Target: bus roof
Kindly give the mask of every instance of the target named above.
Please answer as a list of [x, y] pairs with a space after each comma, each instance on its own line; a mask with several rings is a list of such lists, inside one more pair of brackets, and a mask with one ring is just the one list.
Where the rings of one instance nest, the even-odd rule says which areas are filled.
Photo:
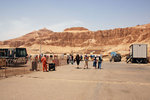
[[20, 48], [24, 48], [22, 47], [0, 47], [0, 49], [13, 49]]

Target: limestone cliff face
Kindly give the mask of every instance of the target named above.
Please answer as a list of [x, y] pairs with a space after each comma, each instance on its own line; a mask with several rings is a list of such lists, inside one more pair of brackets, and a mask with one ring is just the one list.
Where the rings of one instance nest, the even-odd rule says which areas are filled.
[[[25, 47], [31, 46], [35, 44], [39, 44], [41, 43], [45, 45], [58, 46], [65, 47], [63, 46], [78, 47], [84, 47], [89, 46], [93, 47], [98, 46], [112, 45], [116, 46], [117, 45], [121, 45], [135, 43], [150, 43], [150, 24], [145, 24], [147, 25], [138, 25], [134, 27], [123, 28], [119, 28], [111, 30], [102, 30], [96, 31], [94, 32], [82, 27], [68, 28], [63, 31], [65, 32], [54, 32], [45, 28], [37, 31], [34, 31], [23, 36], [18, 38], [5, 41], [4, 41], [0, 44], [4, 45], [8, 45], [12, 47], [14, 47], [27, 46]], [[79, 34], [76, 34], [77, 33]]]
[[69, 46], [76, 47], [91, 46], [96, 46], [111, 45], [115, 45], [131, 43], [138, 42], [150, 42], [149, 37], [150, 39], [150, 28], [139, 28], [132, 27], [128, 28], [121, 28], [110, 30], [99, 31], [93, 32], [90, 31], [76, 34], [68, 32], [59, 33], [55, 33], [50, 36], [47, 40], [51, 40], [51, 42], [49, 42], [49, 45], [60, 46]]
[[70, 27], [72, 28], [67, 28], [63, 31], [66, 32], [79, 33], [84, 32], [88, 32], [90, 31], [86, 28], [82, 27]]

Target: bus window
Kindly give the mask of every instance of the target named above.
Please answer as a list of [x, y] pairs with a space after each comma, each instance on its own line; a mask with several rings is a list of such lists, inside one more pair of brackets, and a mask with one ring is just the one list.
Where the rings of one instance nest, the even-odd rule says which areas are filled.
[[16, 48], [16, 57], [26, 57], [27, 55], [26, 49], [24, 48]]
[[8, 49], [0, 49], [0, 57], [6, 57], [8, 53]]
[[4, 51], [0, 51], [0, 57], [4, 57], [5, 54]]
[[9, 57], [14, 57], [14, 49], [10, 49], [8, 52]]

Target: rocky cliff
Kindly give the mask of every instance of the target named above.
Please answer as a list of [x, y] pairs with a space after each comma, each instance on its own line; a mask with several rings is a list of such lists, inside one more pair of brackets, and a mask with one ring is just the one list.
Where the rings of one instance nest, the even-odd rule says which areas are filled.
[[86, 28], [82, 27], [70, 27], [72, 28], [68, 28], [63, 31], [66, 32], [70, 32], [77, 33], [86, 32], [90, 31]]
[[[94, 50], [98, 53], [104, 53], [112, 51], [124, 51], [128, 52], [128, 48], [130, 44], [135, 43], [145, 43], [150, 44], [150, 24], [146, 24], [144, 25], [138, 25], [134, 27], [120, 28], [110, 30], [106, 30], [90, 31], [88, 29], [81, 27], [68, 28], [63, 31], [65, 32], [54, 32], [45, 28], [37, 31], [34, 31], [23, 36], [18, 38], [5, 41], [1, 42], [2, 45], [7, 45], [11, 47], [18, 47], [37, 48], [35, 47], [39, 48], [39, 46], [36, 46], [42, 44], [44, 49], [43, 52], [46, 51], [50, 51], [57, 52], [61, 53], [74, 51], [77, 52], [86, 52], [84, 53], [90, 52]], [[63, 49], [59, 49], [59, 51], [57, 50], [58, 46], [60, 48], [62, 47]], [[69, 47], [68, 49], [67, 51], [65, 47]], [[69, 48], [71, 48], [73, 49], [69, 49]], [[32, 51], [31, 48], [30, 51]], [[45, 45], [45, 49], [44, 47]], [[55, 51], [54, 49], [55, 47]]]

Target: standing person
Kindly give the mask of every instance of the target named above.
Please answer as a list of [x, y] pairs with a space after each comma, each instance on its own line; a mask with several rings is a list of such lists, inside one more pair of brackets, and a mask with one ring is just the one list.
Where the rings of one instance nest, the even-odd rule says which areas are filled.
[[38, 62], [38, 55], [35, 56], [35, 61]]
[[102, 59], [100, 55], [98, 62], [98, 69], [102, 69], [101, 68]]
[[94, 66], [96, 70], [97, 62], [97, 58], [95, 57], [93, 61], [93, 68]]
[[76, 58], [77, 65], [77, 69], [79, 69], [80, 58], [78, 53], [77, 55]]
[[69, 55], [67, 55], [67, 64], [69, 64]]
[[71, 55], [69, 55], [69, 63], [71, 63]]
[[80, 59], [82, 62], [83, 57], [81, 54]]
[[38, 60], [38, 55], [36, 55], [35, 60], [35, 69], [37, 72]]
[[32, 56], [30, 54], [29, 59], [30, 62], [32, 57]]
[[85, 66], [88, 70], [88, 60], [89, 58], [86, 54], [84, 58], [85, 63], [84, 68], [85, 70]]
[[39, 62], [41, 62], [41, 53], [39, 56]]
[[71, 63], [73, 66], [74, 60], [73, 55], [71, 55]]
[[46, 55], [44, 55], [41, 60], [41, 61], [43, 65], [43, 72], [45, 72], [45, 69], [47, 73], [47, 64], [46, 66], [47, 62]]

